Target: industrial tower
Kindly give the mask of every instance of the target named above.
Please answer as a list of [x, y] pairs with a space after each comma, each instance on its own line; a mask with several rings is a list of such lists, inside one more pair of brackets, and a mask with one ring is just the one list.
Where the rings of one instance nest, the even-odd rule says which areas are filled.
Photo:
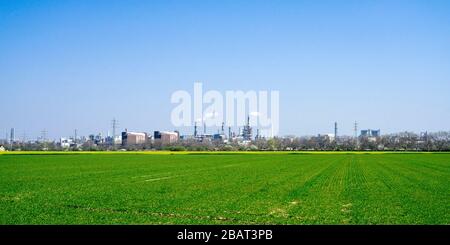
[[195, 122], [194, 125], [194, 136], [196, 139], [197, 135], [197, 122]]
[[15, 128], [11, 128], [10, 133], [10, 143], [12, 144], [15, 140]]
[[337, 122], [335, 122], [334, 125], [334, 138], [337, 143], [338, 133], [338, 129]]
[[252, 129], [250, 125], [250, 117], [249, 115], [247, 119], [247, 123], [244, 127], [243, 130], [242, 135], [245, 141], [246, 140], [251, 141], [252, 135]]
[[114, 118], [113, 117], [112, 124], [112, 145], [115, 146], [116, 130], [118, 125], [118, 121]]

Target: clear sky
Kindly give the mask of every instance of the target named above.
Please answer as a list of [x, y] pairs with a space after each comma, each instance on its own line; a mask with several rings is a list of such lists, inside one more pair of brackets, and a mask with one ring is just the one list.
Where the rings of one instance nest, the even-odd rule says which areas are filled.
[[450, 130], [450, 1], [378, 1], [374, 0], [336, 1], [146, 1], [62, 1], [34, 1], [0, 0], [0, 84], [1, 94], [0, 119], [1, 139], [9, 128], [15, 127], [17, 137], [36, 138], [42, 129], [47, 128], [49, 137], [70, 136], [75, 128], [83, 135], [111, 130], [111, 118], [116, 117], [120, 122], [120, 128], [145, 131], [174, 129], [170, 123], [170, 113], [174, 106], [170, 101], [171, 93], [179, 89], [192, 91], [194, 82], [204, 82], [204, 90], [280, 90], [280, 134], [308, 135], [332, 132], [334, 120], [339, 123], [340, 134], [352, 134], [353, 121], [357, 121], [362, 128], [379, 128], [385, 133], [401, 131]]

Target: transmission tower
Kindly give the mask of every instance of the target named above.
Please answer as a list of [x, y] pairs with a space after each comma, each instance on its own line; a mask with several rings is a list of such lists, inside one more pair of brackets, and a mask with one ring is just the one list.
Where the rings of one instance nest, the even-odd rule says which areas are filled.
[[27, 138], [26, 132], [24, 130], [22, 137], [22, 142], [25, 143]]
[[45, 129], [41, 131], [41, 138], [43, 142], [46, 142], [48, 131]]

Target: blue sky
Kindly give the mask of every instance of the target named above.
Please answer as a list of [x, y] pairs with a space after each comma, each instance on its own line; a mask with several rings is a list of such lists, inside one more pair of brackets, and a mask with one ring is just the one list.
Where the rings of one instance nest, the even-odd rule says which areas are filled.
[[75, 127], [82, 135], [110, 130], [111, 119], [116, 116], [122, 128], [146, 131], [175, 129], [170, 125], [170, 113], [174, 106], [170, 102], [171, 93], [179, 89], [192, 91], [194, 82], [204, 82], [204, 90], [280, 90], [280, 134], [307, 135], [332, 132], [334, 121], [338, 121], [341, 134], [352, 134], [353, 121], [357, 120], [362, 128], [379, 128], [385, 133], [401, 131], [450, 130], [450, 1], [183, 1], [18, 1], [0, 0], [0, 83], [2, 103], [0, 107], [0, 129], [5, 131], [14, 126], [19, 136], [26, 132], [27, 138], [35, 138], [43, 128], [47, 129], [50, 137], [71, 136]]

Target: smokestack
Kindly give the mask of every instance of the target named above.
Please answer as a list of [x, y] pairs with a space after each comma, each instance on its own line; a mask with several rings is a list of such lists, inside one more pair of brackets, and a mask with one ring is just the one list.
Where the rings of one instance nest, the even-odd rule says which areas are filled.
[[335, 141], [337, 141], [338, 133], [338, 129], [337, 122], [335, 122], [334, 127], [335, 125], [334, 129], [334, 133]]
[[195, 122], [194, 125], [194, 137], [197, 137], [197, 122]]
[[15, 141], [15, 128], [11, 128], [10, 133], [10, 141], [11, 143]]

